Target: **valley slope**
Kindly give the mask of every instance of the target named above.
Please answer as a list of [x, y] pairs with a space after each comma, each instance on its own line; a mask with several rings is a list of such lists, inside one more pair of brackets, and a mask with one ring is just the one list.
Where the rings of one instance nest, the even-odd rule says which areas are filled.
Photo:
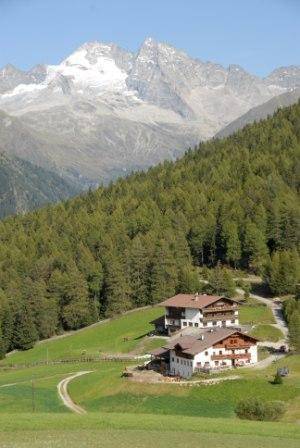
[[3, 152], [0, 155], [0, 218], [4, 218], [8, 215], [19, 213], [24, 213], [50, 203], [61, 201], [79, 192], [79, 187], [63, 179], [57, 174], [36, 166], [29, 162], [15, 157], [9, 156]]

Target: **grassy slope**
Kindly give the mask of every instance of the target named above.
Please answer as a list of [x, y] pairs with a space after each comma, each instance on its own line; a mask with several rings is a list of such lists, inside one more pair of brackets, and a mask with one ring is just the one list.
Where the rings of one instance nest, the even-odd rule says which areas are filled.
[[123, 446], [124, 448], [135, 446], [148, 447], [185, 446], [191, 442], [200, 447], [207, 446], [207, 442], [211, 442], [212, 446], [230, 448], [246, 447], [254, 446], [267, 448], [272, 447], [276, 448], [284, 445], [293, 448], [299, 445], [300, 433], [300, 427], [292, 424], [252, 422], [223, 419], [209, 419], [190, 417], [162, 416], [154, 415], [113, 414], [93, 413], [85, 416], [44, 414], [37, 414], [33, 415], [21, 414], [13, 421], [10, 415], [0, 416], [1, 436], [1, 441], [5, 441], [7, 447], [23, 446], [23, 448], [57, 446], [65, 447], [70, 446], [74, 447], [99, 446], [99, 441], [107, 447]]
[[[99, 446], [99, 440], [105, 440], [106, 446], [176, 447], [183, 446], [186, 440], [200, 447], [207, 446], [208, 442], [217, 447], [245, 447], [256, 446], [276, 448], [285, 444], [292, 448], [299, 445], [300, 427], [292, 424], [247, 422], [235, 420], [234, 409], [237, 400], [255, 395], [265, 400], [285, 400], [289, 409], [284, 417], [285, 422], [300, 421], [300, 356], [289, 356], [263, 370], [243, 369], [237, 370], [242, 379], [210, 386], [181, 387], [177, 385], [134, 383], [120, 377], [126, 363], [108, 362], [49, 365], [18, 369], [6, 369], [0, 365], [0, 416], [1, 440], [7, 448], [18, 446], [32, 448], [54, 446], [68, 447]], [[46, 342], [25, 353], [16, 353], [7, 359], [18, 362], [42, 359], [48, 346], [49, 358], [78, 354], [85, 350], [89, 353], [97, 353], [98, 346], [103, 351], [127, 352], [141, 346], [142, 336], [152, 327], [147, 323], [162, 312], [154, 308], [123, 316], [110, 322], [89, 328], [64, 338]], [[73, 399], [87, 409], [88, 413], [84, 418], [73, 415], [63, 406], [58, 397], [56, 387], [59, 381], [73, 372], [86, 369], [95, 371], [70, 383], [69, 391]], [[282, 386], [275, 386], [270, 383], [277, 368], [282, 365], [289, 366], [291, 373]], [[35, 400], [35, 413], [32, 412], [32, 379], [34, 380]], [[123, 342], [123, 336], [129, 337], [129, 341]], [[7, 387], [1, 385], [17, 383]], [[173, 434], [173, 428], [180, 432]]]
[[90, 375], [76, 379], [68, 387], [73, 398], [90, 411], [118, 412], [168, 414], [214, 417], [234, 417], [234, 409], [237, 402], [242, 399], [255, 396], [264, 400], [280, 400], [289, 401], [300, 395], [300, 389], [296, 383], [297, 379], [300, 380], [300, 372], [291, 380], [286, 380], [282, 386], [278, 387], [271, 384], [277, 365], [273, 365], [266, 371], [249, 371], [245, 369], [234, 373], [241, 373], [241, 380], [229, 381], [209, 386], [181, 387], [176, 385], [158, 384], [147, 384], [135, 383], [121, 379], [119, 369], [111, 365], [106, 367], [109, 371], [108, 375], [103, 368]]
[[284, 336], [281, 330], [280, 329], [273, 326], [272, 325], [262, 324], [263, 325], [258, 325], [254, 328], [251, 330], [250, 334], [255, 337], [261, 341], [267, 341], [276, 342], [284, 338]]
[[255, 306], [251, 305], [241, 305], [239, 315], [239, 320], [241, 324], [271, 324], [275, 323], [275, 320], [271, 310], [268, 306], [261, 305], [258, 301]]
[[[157, 307], [142, 310], [118, 317], [108, 322], [99, 324], [79, 331], [61, 338], [49, 340], [36, 345], [34, 348], [25, 352], [17, 352], [7, 357], [4, 361], [0, 362], [0, 366], [11, 363], [15, 364], [30, 363], [38, 361], [44, 361], [47, 359], [52, 360], [79, 357], [83, 354], [88, 355], [96, 355], [108, 353], [127, 353], [133, 350], [142, 353], [153, 348], [160, 346], [162, 342], [160, 339], [148, 340], [143, 338], [153, 327], [149, 322], [163, 313], [162, 309]], [[241, 324], [252, 322], [257, 324], [260, 323], [274, 323], [274, 319], [271, 311], [268, 307], [259, 305], [253, 306], [243, 305], [240, 310], [240, 320]], [[122, 340], [127, 337], [126, 341]]]
[[300, 440], [292, 438], [254, 435], [224, 434], [215, 434], [207, 432], [199, 432], [201, 433], [186, 431], [175, 432], [172, 430], [165, 431], [155, 430], [144, 430], [138, 429], [132, 430], [100, 430], [88, 429], [90, 430], [56, 431], [58, 430], [46, 431], [20, 431], [1, 434], [1, 440], [6, 448], [15, 448], [16, 446], [24, 448], [47, 448], [57, 446], [61, 448], [91, 448], [96, 447], [115, 448], [117, 447], [128, 448], [138, 447], [143, 448], [155, 448], [159, 447], [168, 448], [180, 448], [185, 447], [188, 440], [188, 446], [196, 446], [200, 448], [205, 448], [208, 446], [213, 446], [217, 448], [249, 448], [254, 446], [264, 448], [281, 448], [285, 443], [290, 448], [298, 448]]
[[[17, 352], [7, 357], [4, 361], [0, 362], [0, 366], [9, 363], [29, 363], [46, 360], [48, 353], [48, 359], [51, 360], [79, 357], [83, 354], [88, 355], [97, 355], [107, 353], [127, 353], [140, 347], [142, 352], [145, 352], [145, 342], [147, 349], [156, 347], [161, 345], [162, 341], [158, 339], [144, 342], [143, 337], [154, 327], [149, 322], [162, 314], [162, 308], [149, 308], [118, 317], [108, 322], [102, 323], [82, 330], [62, 338], [45, 341], [37, 345], [32, 349], [25, 352]], [[126, 342], [123, 338], [127, 338]]]

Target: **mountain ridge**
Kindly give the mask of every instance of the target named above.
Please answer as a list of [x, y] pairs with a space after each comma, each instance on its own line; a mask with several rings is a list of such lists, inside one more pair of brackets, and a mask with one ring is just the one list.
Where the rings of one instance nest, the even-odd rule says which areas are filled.
[[73, 182], [82, 181], [83, 188], [96, 185], [102, 182], [106, 183], [117, 176], [126, 174], [138, 168], [143, 169], [166, 159], [174, 160], [188, 148], [212, 137], [227, 125], [253, 108], [298, 85], [300, 68], [296, 66], [280, 68], [265, 78], [260, 78], [247, 72], [240, 66], [233, 64], [226, 68], [219, 64], [192, 58], [169, 44], [147, 38], [136, 53], [125, 50], [113, 43], [90, 42], [84, 43], [57, 65], [37, 65], [26, 73], [14, 68], [2, 69], [0, 81], [0, 108], [7, 114], [18, 119], [21, 127], [38, 143], [17, 149], [16, 137], [10, 136], [6, 151], [38, 164], [44, 168], [57, 170]]

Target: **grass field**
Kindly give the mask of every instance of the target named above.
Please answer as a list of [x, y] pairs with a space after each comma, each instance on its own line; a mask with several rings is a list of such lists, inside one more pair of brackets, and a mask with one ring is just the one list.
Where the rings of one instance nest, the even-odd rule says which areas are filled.
[[248, 304], [242, 305], [239, 312], [239, 318], [240, 324], [274, 324], [275, 320], [272, 312], [270, 308], [261, 304], [261, 303], [251, 298], [251, 303], [250, 301], [248, 306]]
[[[61, 447], [95, 447], [99, 446], [114, 447], [180, 447], [192, 444], [201, 447], [210, 443], [216, 447], [281, 447], [283, 443], [292, 448], [299, 445], [300, 426], [290, 424], [300, 420], [300, 355], [287, 356], [264, 370], [240, 369], [236, 371], [240, 379], [207, 386], [184, 387], [174, 384], [151, 384], [135, 383], [121, 377], [122, 370], [131, 362], [105, 361], [90, 363], [53, 364], [10, 369], [8, 363], [23, 364], [48, 359], [58, 359], [90, 354], [121, 353], [142, 353], [162, 343], [160, 339], [150, 339], [144, 335], [152, 328], [148, 322], [162, 313], [157, 307], [129, 314], [64, 337], [43, 342], [27, 352], [15, 353], [0, 363], [0, 447], [42, 448]], [[284, 400], [287, 405], [287, 411], [283, 418], [285, 423], [260, 423], [240, 421], [235, 418], [234, 408], [238, 401], [253, 396], [266, 400]], [[60, 380], [79, 370], [91, 370], [91, 373], [73, 380], [68, 387], [72, 399], [86, 409], [89, 414], [77, 417], [64, 407], [57, 394], [57, 385]], [[290, 367], [290, 374], [279, 387], [271, 383], [277, 368], [284, 365]], [[267, 319], [268, 308], [259, 306], [255, 317], [258, 321]], [[254, 316], [253, 307], [245, 306], [243, 319]], [[224, 371], [224, 376], [233, 373]]]
[[258, 339], [258, 340], [263, 341], [277, 342], [285, 337], [284, 336], [282, 332], [279, 328], [266, 324], [260, 324], [255, 327], [251, 330], [250, 334]]
[[[184, 387], [172, 384], [151, 384], [135, 383], [120, 377], [124, 367], [129, 363], [113, 362], [101, 362], [90, 364], [43, 366], [32, 368], [0, 372], [0, 379], [0, 414], [11, 412], [17, 413], [32, 412], [33, 407], [32, 398], [32, 379], [34, 380], [35, 410], [39, 412], [68, 413], [67, 409], [63, 407], [57, 395], [56, 386], [61, 379], [79, 370], [94, 370], [91, 374], [73, 380], [69, 385], [69, 391], [74, 401], [83, 406], [90, 413], [104, 412], [108, 413], [121, 412], [137, 414], [186, 415], [204, 417], [220, 417], [233, 418], [235, 405], [239, 400], [253, 396], [266, 400], [284, 400], [294, 408], [294, 414], [297, 410], [297, 400], [300, 396], [300, 356], [290, 356], [262, 371], [255, 371], [251, 369], [241, 369], [236, 372], [241, 376], [240, 380], [231, 381], [209, 386]], [[290, 367], [291, 373], [281, 386], [274, 386], [271, 382], [279, 365], [286, 365]], [[1, 387], [8, 384], [11, 386]]]
[[120, 414], [91, 413], [85, 416], [45, 414], [37, 414], [30, 416], [26, 414], [20, 414], [14, 422], [9, 415], [0, 416], [1, 436], [2, 446], [6, 448], [19, 447], [23, 448], [66, 447], [133, 447], [180, 447], [188, 446], [192, 443], [200, 447], [206, 447], [208, 442], [217, 448], [221, 447], [246, 448], [250, 447], [269, 448], [287, 446], [291, 448], [299, 447], [300, 433], [300, 426], [291, 424], [251, 422], [225, 419], [212, 419], [189, 417], [184, 416], [179, 419], [175, 416]]
[[18, 352], [11, 355], [1, 362], [0, 366], [10, 363], [16, 364], [29, 363], [40, 361], [53, 360], [92, 355], [96, 355], [108, 353], [127, 353], [133, 351], [138, 354], [162, 345], [162, 340], [158, 339], [151, 340], [145, 336], [154, 327], [149, 322], [162, 314], [162, 309], [157, 307], [138, 311], [116, 318], [108, 322], [100, 323], [72, 334], [56, 339], [51, 339], [38, 344], [32, 349], [25, 352]]

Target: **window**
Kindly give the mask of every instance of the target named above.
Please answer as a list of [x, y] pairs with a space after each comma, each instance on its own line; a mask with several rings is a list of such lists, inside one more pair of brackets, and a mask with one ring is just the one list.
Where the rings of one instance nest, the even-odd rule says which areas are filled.
[[219, 365], [219, 361], [215, 361], [215, 366], [218, 366]]
[[205, 355], [208, 356], [208, 351], [205, 351]]
[[219, 355], [222, 355], [222, 350], [219, 350]]
[[195, 327], [198, 327], [200, 325], [197, 323], [195, 323]]
[[233, 320], [232, 318], [231, 323], [233, 323], [234, 325], [235, 321], [234, 318]]
[[215, 321], [213, 321], [213, 326], [216, 326], [217, 324], [217, 322]]
[[178, 357], [177, 359], [176, 357], [176, 362], [179, 363]]
[[192, 325], [192, 322], [189, 322], [189, 326], [192, 327], [193, 323]]
[[245, 353], [248, 353], [248, 349], [245, 349]]
[[187, 322], [184, 321], [183, 324], [183, 326], [187, 326]]
[[203, 323], [203, 327], [206, 327], [207, 325], [207, 323]]
[[172, 362], [174, 362], [174, 357], [172, 357]]

